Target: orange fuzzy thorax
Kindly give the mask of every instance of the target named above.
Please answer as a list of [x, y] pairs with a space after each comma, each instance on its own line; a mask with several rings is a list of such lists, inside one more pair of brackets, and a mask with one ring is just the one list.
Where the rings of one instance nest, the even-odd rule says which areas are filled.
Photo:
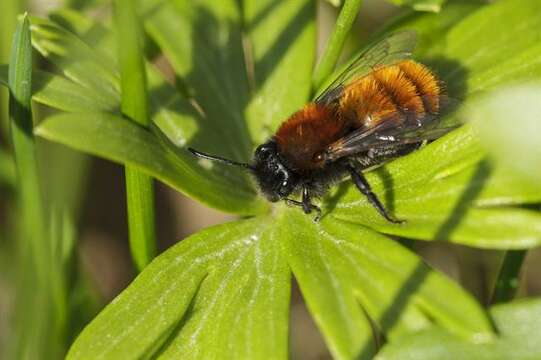
[[320, 151], [333, 142], [337, 140], [343, 135], [344, 127], [344, 122], [329, 108], [312, 103], [309, 103], [283, 123], [275, 134], [275, 138], [280, 152], [292, 166], [297, 169], [310, 169], [319, 166], [313, 159], [314, 154]]

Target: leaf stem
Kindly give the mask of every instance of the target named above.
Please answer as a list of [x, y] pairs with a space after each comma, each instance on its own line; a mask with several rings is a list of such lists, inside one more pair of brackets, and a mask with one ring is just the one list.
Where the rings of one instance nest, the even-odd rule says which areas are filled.
[[518, 289], [520, 280], [520, 271], [527, 252], [526, 250], [510, 250], [505, 253], [503, 261], [496, 283], [492, 299], [492, 303], [500, 303], [509, 301], [514, 298]]
[[[122, 91], [121, 108], [123, 114], [141, 125], [148, 127], [150, 120], [148, 106], [147, 82], [145, 65], [143, 56], [142, 33], [135, 6], [136, 2], [132, 0], [115, 0], [115, 19], [118, 36], [118, 52], [121, 76], [121, 87]], [[130, 167], [125, 168], [130, 247], [133, 260], [138, 270], [142, 270], [152, 259], [156, 254], [155, 220], [154, 205], [154, 184], [152, 178]]]
[[328, 76], [332, 74], [342, 50], [342, 49], [356, 17], [363, 2], [362, 0], [346, 0], [339, 15], [332, 33], [327, 43], [326, 48], [315, 71], [313, 79], [313, 88], [318, 89]]

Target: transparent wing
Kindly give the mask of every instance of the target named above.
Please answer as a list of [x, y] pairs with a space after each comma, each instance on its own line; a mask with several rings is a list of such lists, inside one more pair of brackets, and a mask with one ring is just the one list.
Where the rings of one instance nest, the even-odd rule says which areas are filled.
[[371, 128], [355, 130], [327, 147], [324, 154], [326, 162], [334, 162], [340, 158], [365, 152], [371, 149], [385, 146], [394, 145], [410, 144], [428, 140], [434, 140], [444, 135], [457, 127], [437, 127], [439, 120], [439, 115], [426, 116], [421, 122], [412, 123], [404, 122], [396, 117], [389, 117], [376, 126]]
[[361, 52], [346, 68], [321, 94], [316, 97], [315, 102], [324, 105], [330, 104], [340, 96], [343, 86], [355, 79], [363, 76], [378, 67], [391, 65], [411, 57], [416, 41], [416, 33], [412, 29], [395, 33], [376, 43]]

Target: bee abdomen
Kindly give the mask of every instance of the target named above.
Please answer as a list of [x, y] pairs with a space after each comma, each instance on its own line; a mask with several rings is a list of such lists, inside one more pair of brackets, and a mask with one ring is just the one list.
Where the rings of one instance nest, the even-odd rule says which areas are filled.
[[371, 73], [353, 82], [344, 90], [344, 94], [340, 102], [340, 110], [343, 116], [363, 127], [371, 127], [382, 121], [391, 118], [397, 122], [401, 122], [414, 120], [420, 122], [428, 114], [436, 114], [439, 109], [440, 88], [437, 78], [424, 66], [408, 59], [396, 65], [376, 69]]
[[399, 63], [398, 65], [401, 70], [414, 85], [416, 88], [418, 96], [422, 99], [426, 113], [437, 114], [440, 109], [440, 99], [442, 95], [442, 90], [440, 81], [436, 77], [427, 67], [419, 63], [410, 60]]

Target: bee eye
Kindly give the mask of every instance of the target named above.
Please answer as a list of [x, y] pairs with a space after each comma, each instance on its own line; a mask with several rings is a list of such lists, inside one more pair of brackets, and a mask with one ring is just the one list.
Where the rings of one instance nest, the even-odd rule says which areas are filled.
[[324, 159], [324, 154], [321, 152], [317, 152], [319, 153], [314, 154], [313, 159], [314, 162], [322, 162]]
[[262, 146], [260, 146], [256, 151], [257, 155], [263, 160], [268, 160], [271, 155], [271, 151], [269, 148]]
[[287, 180], [283, 180], [281, 184], [279, 189], [278, 192], [280, 195], [281, 196], [287, 196], [288, 194], [288, 182]]

